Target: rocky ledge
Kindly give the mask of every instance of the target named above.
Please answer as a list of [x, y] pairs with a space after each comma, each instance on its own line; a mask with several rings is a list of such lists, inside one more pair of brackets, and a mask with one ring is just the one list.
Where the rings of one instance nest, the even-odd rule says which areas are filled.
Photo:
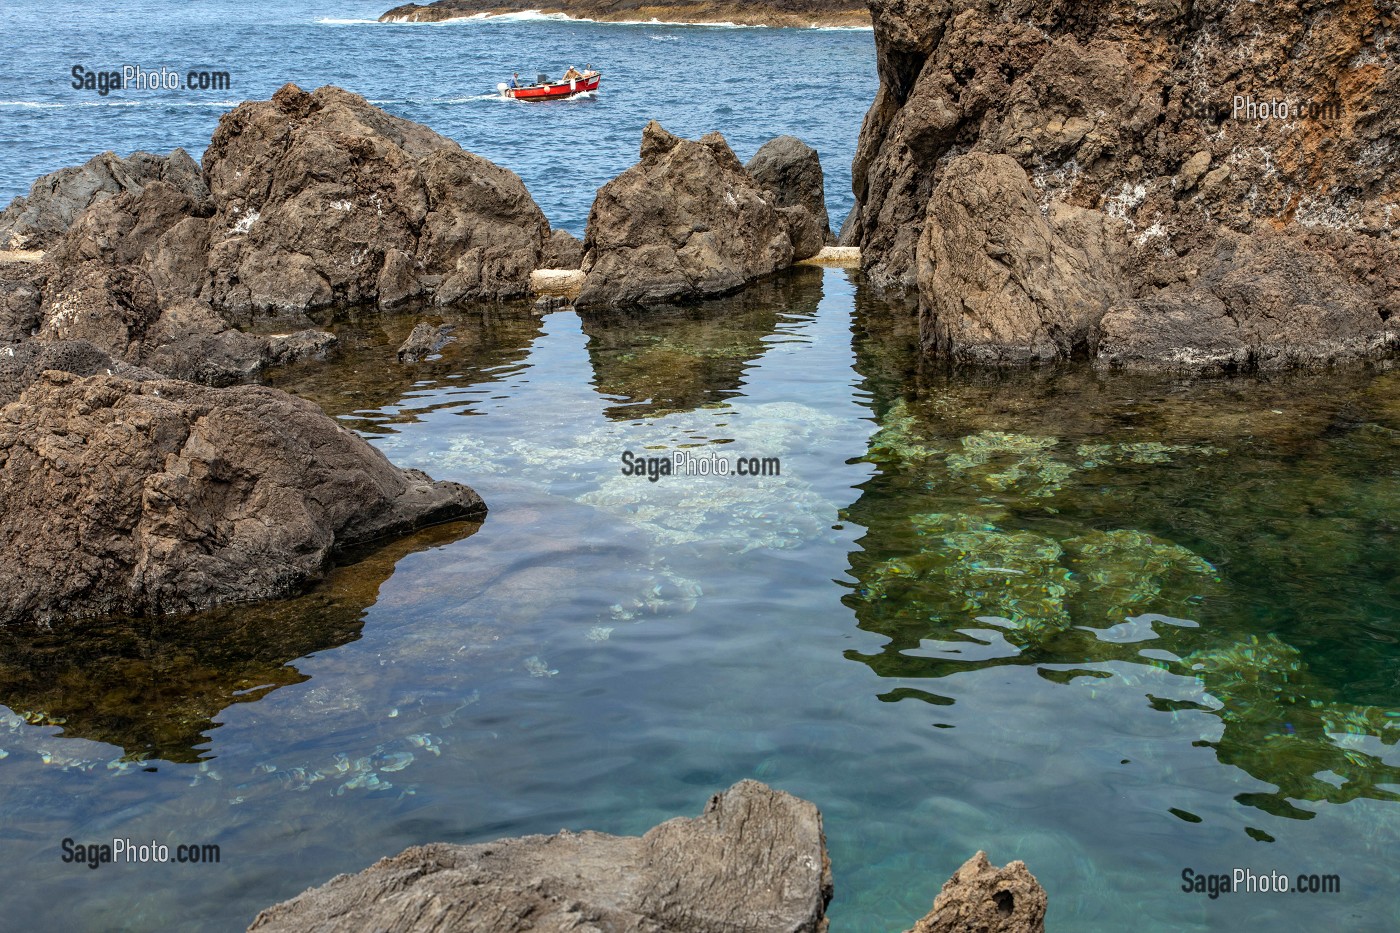
[[[824, 933], [833, 889], [820, 812], [812, 804], [749, 779], [712, 798], [699, 818], [669, 820], [637, 838], [588, 832], [525, 837], [469, 846], [435, 844], [412, 848], [354, 875], [343, 875], [259, 914], [249, 929], [258, 933], [377, 930], [386, 933], [425, 933], [442, 930], [488, 933], [606, 930], [625, 933]], [[929, 914], [912, 933], [1042, 933], [1047, 895], [1020, 861], [996, 870], [980, 851], [944, 886]]]
[[1400, 161], [1395, 158], [1400, 96], [1392, 9], [1374, 2], [1151, 4], [1117, 0], [1075, 12], [1054, 1], [871, 0], [881, 86], [864, 123], [852, 172], [857, 203], [841, 242], [861, 247], [865, 272], [876, 285], [914, 291], [920, 306], [922, 343], [928, 354], [955, 361], [1011, 365], [1090, 357], [1105, 366], [1227, 371], [1307, 366], [1388, 355], [1397, 347], [1396, 311], [1400, 311]]
[[767, 0], [761, 3], [742, 3], [731, 0], [715, 3], [697, 2], [693, 0], [575, 0], [568, 2], [539, 3], [528, 0], [439, 0], [426, 4], [408, 3], [389, 10], [380, 17], [380, 22], [435, 22], [477, 16], [529, 11], [603, 22], [653, 22], [681, 24], [730, 23], [749, 26], [820, 27], [869, 27], [870, 17], [864, 3], [857, 0]]

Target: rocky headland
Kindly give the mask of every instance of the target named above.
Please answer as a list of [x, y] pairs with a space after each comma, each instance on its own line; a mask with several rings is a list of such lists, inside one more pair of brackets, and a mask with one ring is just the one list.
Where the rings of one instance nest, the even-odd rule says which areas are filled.
[[[598, 930], [644, 933], [825, 933], [833, 885], [820, 812], [813, 804], [749, 779], [711, 798], [700, 817], [670, 819], [640, 837], [620, 837], [590, 831], [508, 839], [473, 846], [434, 844], [411, 848], [353, 875], [343, 875], [260, 913], [249, 928], [250, 932], [370, 930], [405, 933], [445, 930], [492, 933]], [[1044, 890], [1020, 861], [997, 869], [979, 851], [942, 888], [931, 911], [911, 933], [1042, 933], [1047, 901]]]
[[1015, 364], [1086, 358], [1105, 366], [1234, 372], [1379, 358], [1397, 348], [1400, 179], [1395, 154], [1400, 86], [1394, 43], [1397, 11], [1382, 3], [1101, 4], [1090, 8], [1051, 2], [871, 0], [881, 86], [862, 130], [852, 173], [857, 203], [841, 242], [860, 246], [868, 279], [883, 287], [909, 290], [920, 305], [922, 346], [933, 357], [961, 362]]
[[427, 4], [409, 3], [392, 8], [380, 17], [381, 22], [438, 22], [469, 17], [530, 11], [601, 22], [649, 22], [687, 24], [730, 24], [751, 26], [806, 27], [869, 27], [869, 11], [861, 0], [768, 0], [762, 3], [739, 3], [732, 0], [716, 3], [705, 3], [692, 0], [573, 0], [569, 2], [535, 3], [528, 0], [438, 0]]

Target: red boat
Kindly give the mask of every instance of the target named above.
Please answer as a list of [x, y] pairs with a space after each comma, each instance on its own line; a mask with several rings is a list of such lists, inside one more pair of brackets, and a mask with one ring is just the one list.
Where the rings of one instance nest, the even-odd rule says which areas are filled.
[[537, 83], [528, 86], [514, 87], [503, 83], [498, 85], [498, 91], [505, 97], [523, 101], [539, 101], [565, 99], [580, 94], [597, 91], [601, 78], [601, 72], [589, 70], [581, 73], [578, 77], [567, 80], [550, 81], [545, 75], [538, 76]]

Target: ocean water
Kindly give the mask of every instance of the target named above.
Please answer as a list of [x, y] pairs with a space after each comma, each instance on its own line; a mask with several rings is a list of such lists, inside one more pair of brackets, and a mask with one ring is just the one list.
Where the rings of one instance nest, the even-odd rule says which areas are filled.
[[[1391, 869], [1400, 800], [1400, 373], [1368, 370], [1196, 382], [1084, 370], [946, 374], [918, 365], [913, 321], [847, 271], [800, 269], [701, 307], [644, 315], [535, 315], [515, 304], [446, 313], [458, 339], [416, 368], [393, 357], [417, 317], [345, 309], [322, 319], [343, 341], [335, 359], [279, 369], [266, 381], [312, 400], [402, 465], [473, 485], [493, 508], [483, 525], [445, 525], [346, 559], [322, 584], [297, 598], [179, 619], [109, 622], [78, 634], [0, 632], [0, 865], [7, 878], [0, 929], [17, 923], [75, 930], [242, 929], [261, 908], [410, 845], [586, 828], [636, 834], [671, 816], [697, 814], [710, 794], [749, 776], [813, 800], [822, 810], [835, 873], [832, 930], [877, 933], [907, 929], [972, 852], [1026, 861], [1049, 892], [1052, 931], [1390, 930], [1400, 909]], [[795, 54], [848, 60], [844, 89], [818, 105], [700, 89], [653, 103], [635, 89], [545, 111], [488, 101], [389, 104], [520, 172], [558, 224], [580, 224], [599, 173], [575, 188], [549, 175], [535, 128], [555, 120], [624, 168], [647, 116], [693, 136], [719, 125], [741, 151], [780, 130], [815, 140], [826, 156], [832, 207], [868, 95], [869, 33], [607, 26], [539, 21], [421, 26], [371, 26], [371, 8], [318, 6], [297, 14], [249, 3], [99, 15], [76, 7], [56, 30], [35, 7], [6, 6], [7, 25], [57, 63], [94, 47], [117, 62], [124, 42], [185, 60], [282, 62], [258, 95], [287, 79], [379, 78], [387, 101], [391, 59], [400, 84], [429, 88], [424, 63], [489, 47], [520, 60], [542, 45], [631, 62], [707, 61], [715, 84], [761, 72], [800, 82]], [[71, 106], [0, 108], [0, 133], [22, 110], [24, 148], [0, 147], [5, 182], [103, 149], [165, 148], [208, 133], [218, 109]], [[60, 842], [116, 839], [221, 846], [217, 865], [64, 864]], [[1184, 871], [1337, 875], [1338, 894], [1194, 894], [1181, 890]], [[625, 455], [778, 459], [778, 476], [624, 476]], [[223, 18], [219, 52], [199, 29]], [[0, 99], [44, 102], [38, 89], [10, 92]], [[706, 122], [722, 106], [732, 124]]]
[[[822, 154], [833, 225], [841, 223], [852, 203], [849, 168], [860, 123], [876, 89], [872, 33], [867, 30], [766, 29], [575, 23], [528, 16], [434, 24], [378, 24], [385, 5], [371, 0], [314, 0], [292, 3], [228, 0], [194, 3], [129, 0], [100, 7], [78, 0], [7, 0], [0, 10], [0, 165], [0, 204], [28, 191], [33, 178], [107, 150], [166, 152], [179, 145], [199, 159], [221, 115], [243, 99], [266, 99], [287, 81], [309, 89], [332, 83], [361, 94], [395, 115], [418, 121], [520, 175], [552, 223], [581, 236], [596, 189], [637, 161], [641, 131], [650, 118], [691, 139], [718, 129], [745, 161], [768, 139], [785, 133], [801, 137]], [[502, 100], [494, 89], [514, 73], [560, 75], [571, 65], [591, 64], [605, 75], [598, 96], [546, 107]], [[75, 90], [73, 66], [92, 72], [118, 72], [127, 65], [146, 71], [228, 73], [228, 90]]]

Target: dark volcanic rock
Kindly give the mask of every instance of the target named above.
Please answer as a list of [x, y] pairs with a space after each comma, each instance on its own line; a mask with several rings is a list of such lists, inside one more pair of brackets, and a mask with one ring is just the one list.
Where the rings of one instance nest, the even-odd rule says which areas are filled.
[[[1148, 5], [1121, 0], [1073, 12], [1057, 1], [871, 0], [881, 86], [863, 127], [852, 172], [857, 204], [841, 241], [861, 247], [865, 272], [877, 286], [918, 290], [926, 349], [956, 359], [1007, 362], [1053, 359], [1101, 348], [1104, 365], [1162, 365], [1193, 370], [1276, 365], [1313, 365], [1374, 354], [1389, 341], [1386, 324], [1400, 308], [1400, 251], [1393, 220], [1400, 201], [1394, 145], [1400, 126], [1400, 71], [1388, 43], [1397, 23], [1395, 11], [1381, 3], [1260, 4]], [[1268, 296], [1230, 286], [1244, 254], [1295, 257], [1299, 267], [1271, 275]], [[1285, 118], [1259, 119], [1257, 107], [1277, 100], [1292, 110]], [[967, 212], [978, 203], [1013, 211], [1005, 217]]]
[[78, 376], [105, 375], [117, 375], [129, 380], [140, 381], [164, 378], [154, 371], [130, 365], [85, 340], [67, 340], [50, 343], [31, 341], [15, 346], [0, 348], [0, 407], [13, 401], [44, 372], [51, 370]]
[[414, 327], [409, 336], [396, 352], [399, 361], [405, 363], [415, 363], [434, 354], [450, 341], [454, 339], [451, 335], [453, 327], [448, 325], [435, 325], [428, 322], [421, 322]]
[[[56, 623], [94, 616], [194, 611], [226, 603], [283, 596], [318, 576], [338, 549], [449, 519], [483, 517], [486, 508], [471, 489], [393, 467], [381, 453], [310, 404], [273, 389], [248, 386], [214, 389], [166, 379], [133, 380], [116, 375], [78, 375], [43, 371], [0, 416], [0, 623]], [[90, 370], [101, 366], [89, 349], [76, 365]]]
[[1043, 933], [1047, 902], [1046, 892], [1022, 862], [1014, 861], [1001, 868], [992, 867], [984, 852], [980, 851], [965, 863], [943, 887], [930, 913], [918, 922], [910, 933]]
[[269, 365], [322, 354], [336, 343], [332, 334], [311, 330], [273, 337], [250, 335], [237, 330], [206, 303], [184, 297], [161, 306], [150, 280], [138, 266], [106, 264], [100, 261], [90, 261], [60, 267], [49, 276], [34, 335], [34, 343], [87, 340], [118, 360], [156, 370], [169, 376], [213, 386], [225, 386], [251, 379]]
[[255, 931], [440, 931], [493, 933], [604, 930], [629, 933], [812, 933], [826, 930], [825, 909], [833, 891], [820, 814], [812, 804], [753, 781], [743, 781], [710, 801], [701, 817], [671, 819], [638, 838], [588, 832], [526, 837], [470, 846], [435, 844], [412, 848], [354, 875], [345, 875], [262, 912], [248, 929]]
[[34, 182], [27, 197], [16, 198], [0, 215], [0, 249], [45, 249], [57, 241], [69, 228], [75, 219], [94, 203], [128, 192], [138, 192], [152, 181], [160, 181], [197, 199], [206, 196], [201, 170], [185, 151], [177, 148], [165, 157], [138, 151], [125, 160], [108, 151], [96, 156], [81, 166], [65, 168], [41, 177]]
[[818, 152], [793, 136], [779, 136], [764, 144], [744, 167], [762, 189], [773, 191], [780, 207], [798, 207], [808, 211], [816, 225], [820, 243], [809, 252], [806, 245], [797, 245], [798, 258], [806, 258], [818, 252], [821, 246], [833, 242], [825, 200], [824, 177]]
[[580, 269], [583, 258], [583, 243], [565, 230], [557, 229], [552, 231], [550, 238], [546, 244], [541, 260], [540, 268], [549, 269]]
[[790, 266], [795, 256], [788, 220], [745, 170], [722, 136], [713, 132], [697, 142], [676, 138], [653, 120], [643, 132], [640, 162], [600, 189], [588, 221], [583, 268], [587, 275], [575, 305], [581, 309], [649, 306], [728, 293], [757, 278]]
[[1051, 362], [1088, 349], [1098, 322], [1123, 289], [1101, 272], [1115, 261], [1116, 242], [1103, 214], [1057, 203], [1043, 216], [1023, 172], [1012, 158], [975, 153], [952, 159], [930, 199], [919, 252], [919, 282], [927, 317], [923, 333], [925, 344], [954, 359], [983, 363]]
[[222, 118], [203, 160], [216, 211], [207, 223], [208, 264], [198, 295], [222, 311], [301, 310], [336, 303], [379, 303], [388, 307], [421, 294], [443, 304], [524, 296], [549, 234], [548, 223], [518, 177], [418, 124], [389, 115], [356, 95], [328, 85], [311, 94], [287, 84], [268, 101], [244, 103]]

